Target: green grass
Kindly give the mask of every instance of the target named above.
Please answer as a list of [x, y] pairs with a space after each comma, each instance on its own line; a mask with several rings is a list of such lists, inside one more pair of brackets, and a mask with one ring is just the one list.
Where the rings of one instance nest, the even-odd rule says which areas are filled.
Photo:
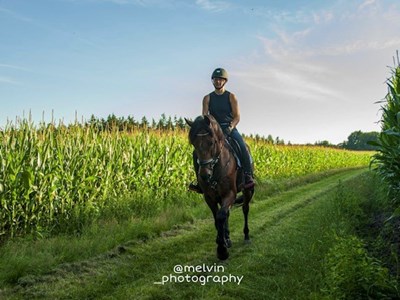
[[[25, 245], [15, 256], [28, 261], [27, 249], [37, 244], [37, 250], [31, 249], [31, 255], [50, 259], [58, 251], [69, 248], [63, 255], [72, 257], [69, 262], [56, 262], [49, 266], [43, 265], [41, 270], [36, 272], [26, 271], [24, 276], [16, 277], [3, 284], [3, 296], [12, 299], [28, 298], [63, 299], [273, 299], [310, 299], [333, 298], [335, 288], [342, 289], [335, 276], [328, 276], [333, 265], [328, 263], [328, 255], [340, 241], [354, 235], [359, 224], [354, 223], [355, 219], [362, 220], [364, 212], [361, 208], [376, 184], [366, 181], [365, 170], [353, 170], [327, 175], [314, 180], [308, 177], [304, 179], [309, 184], [288, 184], [291, 188], [278, 190], [272, 195], [265, 197], [262, 185], [250, 211], [250, 232], [253, 242], [249, 245], [244, 243], [242, 231], [243, 219], [240, 209], [233, 209], [231, 213], [231, 229], [233, 244], [230, 260], [222, 264], [215, 258], [215, 232], [208, 210], [203, 203], [193, 204], [192, 208], [179, 213], [177, 209], [158, 216], [135, 222], [137, 230], [129, 233], [121, 233], [121, 238], [111, 237], [120, 230], [112, 230], [112, 223], [96, 226], [79, 237], [65, 237], [65, 245], [59, 240], [60, 245], [54, 240], [56, 251], [51, 249], [49, 241], [29, 242], [25, 240], [11, 242], [0, 253], [9, 255], [20, 246]], [[176, 264], [191, 265], [224, 266], [224, 272], [206, 272], [199, 275], [231, 275], [243, 276], [242, 284], [228, 283], [223, 285], [216, 283], [168, 283], [161, 285], [153, 284], [172, 272]], [[386, 278], [380, 284], [392, 291], [391, 281]], [[79, 244], [84, 250], [79, 260]], [[339, 278], [356, 274], [339, 274]], [[123, 232], [129, 232], [129, 228], [119, 228]], [[362, 295], [363, 289], [354, 289]], [[355, 211], [357, 217], [349, 218]], [[1, 262], [10, 258], [2, 256]], [[354, 261], [370, 261], [362, 258]], [[346, 252], [341, 257], [348, 257]], [[364, 258], [369, 256], [364, 252]], [[0, 274], [4, 275], [4, 268]]]
[[[71, 263], [96, 256], [106, 252], [129, 240], [147, 240], [159, 236], [162, 232], [173, 229], [185, 223], [192, 224], [195, 220], [204, 219], [209, 219], [211, 215], [201, 196], [193, 193], [187, 193], [165, 201], [174, 205], [166, 206], [164, 210], [153, 210], [149, 206], [146, 212], [139, 216], [136, 209], [131, 209], [129, 199], [118, 201], [105, 212], [100, 220], [94, 222], [78, 234], [65, 234], [43, 239], [25, 237], [8, 241], [0, 250], [0, 285], [17, 283], [20, 278], [27, 275], [40, 275], [62, 263]], [[314, 182], [337, 173], [343, 172], [343, 170], [330, 170], [330, 171], [289, 179], [261, 182], [257, 188], [257, 193], [252, 203], [255, 203], [266, 197], [286, 191], [305, 184]]]

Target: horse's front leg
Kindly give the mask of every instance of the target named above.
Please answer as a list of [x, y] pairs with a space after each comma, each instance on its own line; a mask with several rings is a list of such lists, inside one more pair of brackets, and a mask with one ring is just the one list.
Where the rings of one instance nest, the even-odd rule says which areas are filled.
[[225, 241], [225, 225], [227, 220], [228, 212], [227, 214], [227, 209], [223, 207], [221, 207], [221, 208], [217, 213], [216, 217], [217, 235], [216, 244], [217, 242], [217, 257], [221, 260], [225, 260], [229, 257], [229, 253], [226, 246]]
[[[230, 207], [233, 203], [235, 197], [234, 193], [230, 193], [222, 199], [221, 203], [221, 207], [218, 211], [216, 215], [217, 237], [216, 241], [218, 246], [217, 249], [217, 255], [220, 260], [225, 260], [230, 256], [226, 247], [230, 247], [231, 243], [229, 237], [229, 228], [228, 224], [229, 212]], [[228, 237], [228, 243], [226, 238], [226, 237]]]
[[228, 210], [227, 215], [227, 216], [224, 227], [224, 234], [225, 244], [227, 248], [230, 248], [232, 245], [232, 243], [230, 239], [229, 221], [230, 210]]
[[207, 204], [213, 214], [215, 227], [218, 231], [217, 220], [218, 205], [217, 201], [213, 200], [213, 198], [207, 195], [204, 196], [204, 197]]
[[244, 218], [244, 228], [243, 230], [245, 242], [248, 243], [250, 242], [249, 230], [248, 223], [249, 205], [249, 203], [253, 196], [254, 192], [254, 190], [250, 190], [248, 191], [244, 191], [244, 202], [242, 207]]

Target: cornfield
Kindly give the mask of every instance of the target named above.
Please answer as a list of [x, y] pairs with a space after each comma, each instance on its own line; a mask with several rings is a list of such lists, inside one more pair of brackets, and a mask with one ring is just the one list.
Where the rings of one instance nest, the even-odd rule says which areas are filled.
[[[60, 231], [65, 226], [78, 226], [73, 223], [96, 219], [107, 206], [115, 204], [115, 200], [130, 195], [144, 201], [151, 201], [156, 206], [166, 205], [170, 197], [186, 191], [188, 183], [195, 178], [192, 163], [192, 147], [187, 140], [187, 132], [183, 130], [176, 131], [143, 129], [131, 132], [115, 130], [107, 131], [99, 131], [95, 127], [78, 124], [68, 126], [49, 124], [34, 125], [31, 121], [24, 119], [12, 124], [8, 124], [0, 133], [0, 237], [11, 237], [23, 234]], [[251, 139], [246, 139], [252, 150], [258, 181], [296, 176], [330, 169], [368, 165], [371, 154], [316, 147], [294, 146], [278, 146]]]
[[268, 144], [254, 140], [246, 140], [252, 150], [252, 154], [256, 170], [256, 175], [262, 179], [277, 179], [294, 177], [335, 169], [368, 165], [371, 159], [371, 152], [365, 151], [358, 152], [340, 149], [315, 146], [291, 145], [278, 145]]

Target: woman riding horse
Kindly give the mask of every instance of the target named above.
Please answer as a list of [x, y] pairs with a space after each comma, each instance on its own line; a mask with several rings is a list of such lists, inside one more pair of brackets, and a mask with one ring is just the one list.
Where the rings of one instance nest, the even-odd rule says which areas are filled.
[[242, 208], [244, 216], [244, 237], [246, 242], [250, 241], [248, 223], [249, 204], [255, 189], [243, 189], [241, 188], [239, 171], [237, 167], [237, 162], [225, 138], [223, 131], [215, 119], [212, 115], [198, 116], [194, 122], [187, 120], [186, 121], [190, 127], [189, 136], [189, 141], [194, 147], [198, 157], [199, 170], [198, 175], [198, 180], [200, 187], [203, 192], [205, 201], [212, 211], [217, 231], [217, 255], [219, 259], [224, 260], [228, 258], [229, 254], [227, 248], [231, 247], [229, 227], [229, 213], [230, 209], [234, 203], [240, 188], [242, 192], [243, 204]]
[[[229, 232], [229, 212], [236, 199], [237, 193], [242, 190], [244, 222], [244, 235], [245, 241], [249, 241], [248, 217], [249, 209], [249, 204], [254, 192], [253, 170], [249, 152], [241, 136], [236, 128], [240, 118], [238, 103], [235, 95], [225, 90], [224, 86], [228, 78], [227, 72], [220, 67], [212, 73], [212, 81], [216, 90], [203, 98], [203, 115], [196, 118], [194, 122], [185, 120], [191, 128], [189, 132], [189, 139], [195, 150], [193, 155], [198, 185], [190, 184], [190, 189], [203, 193], [206, 202], [213, 214], [217, 231], [217, 255], [219, 259], [224, 260], [228, 258], [229, 254], [227, 248], [231, 247]], [[243, 177], [238, 167], [237, 162], [231, 149], [223, 133], [228, 134], [237, 141], [241, 149], [244, 173]], [[241, 182], [244, 176], [244, 186]]]
[[[244, 189], [254, 189], [254, 183], [250, 155], [241, 135], [236, 128], [236, 127], [240, 120], [240, 115], [238, 102], [235, 95], [225, 89], [225, 85], [228, 80], [228, 74], [226, 70], [222, 68], [218, 68], [213, 71], [211, 78], [214, 86], [214, 91], [204, 97], [202, 105], [202, 115], [212, 115], [220, 125], [223, 131], [237, 142], [241, 151], [241, 163], [242, 163], [245, 175], [245, 182]], [[191, 190], [202, 194], [202, 191], [198, 184], [190, 183], [189, 188]], [[194, 151], [193, 158], [193, 163], [196, 171], [196, 175], [198, 174], [199, 164], [198, 166], [196, 153]]]

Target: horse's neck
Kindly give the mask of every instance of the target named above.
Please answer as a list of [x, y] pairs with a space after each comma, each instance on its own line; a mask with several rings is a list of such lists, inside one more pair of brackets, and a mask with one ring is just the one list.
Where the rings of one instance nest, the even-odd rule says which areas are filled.
[[221, 150], [221, 162], [223, 166], [225, 166], [231, 158], [231, 152], [229, 148], [229, 146], [226, 141], [224, 141]]

